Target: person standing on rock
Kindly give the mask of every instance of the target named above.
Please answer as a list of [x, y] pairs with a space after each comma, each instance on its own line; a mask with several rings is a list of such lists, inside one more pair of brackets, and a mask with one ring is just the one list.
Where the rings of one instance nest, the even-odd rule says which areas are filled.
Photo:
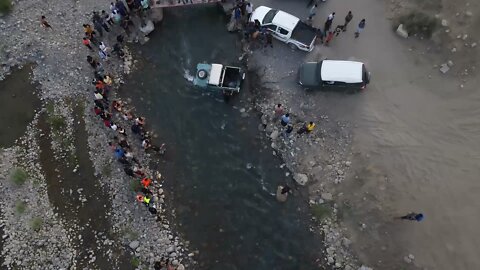
[[358, 38], [360, 34], [364, 29], [366, 25], [366, 20], [364, 19], [362, 19], [358, 25], [357, 29], [355, 33], [355, 38]]
[[297, 134], [301, 135], [301, 134], [305, 133], [309, 133], [313, 131], [315, 127], [315, 124], [311, 121], [307, 124], [305, 123], [297, 132]]
[[280, 103], [276, 105], [274, 109], [274, 114], [276, 119], [277, 119], [282, 116], [284, 112], [284, 107], [283, 109], [282, 103], [281, 105]]
[[285, 131], [282, 133], [285, 140], [286, 139], [289, 137], [290, 137], [290, 135], [294, 128], [293, 129], [293, 125], [289, 124], [286, 127]]
[[47, 22], [46, 17], [42, 15], [41, 18], [40, 22], [42, 27], [47, 28], [53, 29], [49, 23]]
[[290, 120], [290, 118], [289, 113], [284, 114], [281, 118], [281, 125], [285, 127], [286, 126], [289, 124]]
[[343, 31], [345, 32], [347, 28], [348, 23], [349, 24], [353, 17], [352, 11], [349, 11], [345, 18], [345, 21], [343, 27]]
[[92, 51], [93, 51], [93, 48], [91, 47], [91, 43], [89, 39], [86, 37], [84, 37], [82, 41], [83, 44]]

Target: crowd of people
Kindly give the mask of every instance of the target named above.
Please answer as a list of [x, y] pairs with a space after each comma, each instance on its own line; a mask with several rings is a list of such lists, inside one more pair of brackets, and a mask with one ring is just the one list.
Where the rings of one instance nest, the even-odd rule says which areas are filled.
[[[325, 20], [323, 31], [320, 27], [316, 28], [320, 42], [327, 46], [330, 44], [334, 37], [339, 35], [341, 33], [347, 31], [347, 27], [353, 18], [353, 14], [350, 10], [345, 17], [343, 24], [339, 24], [334, 28], [332, 28], [333, 23], [336, 13], [334, 12], [330, 13], [327, 17], [326, 22]], [[312, 6], [310, 7], [307, 22], [312, 25], [313, 18], [316, 14], [316, 10], [319, 4], [313, 3], [316, 1], [311, 1]], [[362, 19], [357, 26], [357, 28], [354, 33], [354, 37], [358, 38], [360, 34], [364, 29], [366, 25], [366, 20]]]
[[[114, 81], [113, 76], [105, 70], [104, 66], [95, 56], [87, 55], [87, 61], [94, 70], [94, 76], [92, 83], [95, 88], [93, 92], [94, 100], [94, 112], [102, 121], [105, 127], [111, 129], [115, 134], [109, 144], [115, 158], [123, 167], [124, 173], [138, 180], [142, 190], [136, 197], [137, 201], [142, 202], [153, 215], [157, 213], [156, 207], [153, 201], [152, 182], [152, 177], [146, 175], [139, 161], [134, 155], [129, 140], [134, 141], [146, 151], [152, 151], [161, 155], [165, 154], [165, 143], [158, 147], [152, 143], [152, 134], [145, 129], [145, 117], [135, 115], [122, 100], [109, 101], [109, 97]], [[83, 24], [84, 30], [83, 44], [91, 51], [98, 50], [99, 58], [104, 62], [108, 61], [111, 53], [115, 53], [120, 58], [124, 58], [124, 36], [120, 34], [116, 36], [116, 42], [112, 50], [106, 45], [103, 30], [108, 33], [113, 32], [111, 28], [118, 26], [124, 29], [125, 34], [129, 35], [129, 31], [125, 27], [129, 28], [132, 23], [130, 17], [133, 13], [140, 14], [147, 7], [143, 1], [127, 0], [128, 9], [121, 0], [117, 0], [114, 4], [112, 1], [110, 8], [111, 15], [104, 11], [93, 11], [92, 20], [94, 27], [89, 24]], [[131, 128], [128, 133], [125, 127], [127, 125]], [[161, 177], [159, 173], [156, 177], [159, 181]]]
[[[290, 137], [292, 132], [293, 132], [294, 128], [293, 123], [292, 125], [290, 115], [289, 113], [285, 113], [285, 110], [283, 105], [279, 103], [279, 104], [275, 105], [274, 110], [274, 117], [276, 120], [280, 119], [280, 125], [282, 126], [283, 130], [281, 134], [286, 139]], [[316, 124], [312, 121], [311, 121], [303, 123], [297, 130], [298, 135], [311, 133], [315, 128]]]

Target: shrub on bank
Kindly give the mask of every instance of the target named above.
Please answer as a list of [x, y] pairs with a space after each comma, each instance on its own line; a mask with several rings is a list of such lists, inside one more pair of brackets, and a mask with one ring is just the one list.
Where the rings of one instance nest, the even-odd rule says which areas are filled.
[[35, 231], [39, 231], [42, 227], [43, 226], [43, 222], [42, 218], [38, 217], [34, 217], [36, 218], [31, 219], [30, 223], [30, 227]]
[[131, 260], [131, 262], [132, 266], [136, 268], [137, 267], [140, 265], [140, 261], [137, 257], [133, 257]]
[[11, 12], [12, 5], [11, 0], [0, 0], [0, 14], [5, 14], [9, 12], [10, 10]]
[[20, 186], [24, 184], [28, 177], [28, 175], [26, 171], [22, 168], [15, 168], [12, 174], [11, 175], [11, 180], [15, 185]]
[[311, 208], [312, 213], [316, 220], [320, 221], [330, 216], [331, 215], [331, 211], [329, 206], [328, 205], [318, 204], [314, 204], [316, 205], [312, 205]]
[[394, 32], [400, 24], [403, 24], [404, 29], [408, 32], [409, 36], [417, 34], [418, 35], [422, 35], [426, 38], [430, 38], [438, 26], [439, 24], [438, 20], [434, 17], [423, 12], [419, 11], [412, 11], [408, 13], [403, 15], [394, 20]]
[[16, 213], [21, 214], [23, 214], [25, 212], [26, 208], [26, 203], [24, 201], [20, 200], [18, 200], [15, 205], [15, 207]]
[[62, 130], [66, 125], [66, 122], [64, 117], [60, 115], [50, 115], [48, 119], [49, 124], [50, 124], [53, 131], [58, 132]]

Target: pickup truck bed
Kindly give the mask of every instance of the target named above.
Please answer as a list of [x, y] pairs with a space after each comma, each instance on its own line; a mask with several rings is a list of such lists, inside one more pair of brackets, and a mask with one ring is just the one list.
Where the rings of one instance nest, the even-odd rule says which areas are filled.
[[316, 30], [312, 27], [308, 25], [301, 21], [299, 21], [292, 33], [291, 38], [296, 40], [306, 45], [310, 45], [316, 36]]

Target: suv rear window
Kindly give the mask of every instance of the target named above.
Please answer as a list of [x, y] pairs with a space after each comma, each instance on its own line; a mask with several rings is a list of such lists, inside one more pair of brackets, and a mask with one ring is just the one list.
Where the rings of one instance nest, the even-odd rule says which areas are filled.
[[271, 9], [271, 10], [267, 12], [267, 13], [262, 21], [262, 24], [268, 24], [272, 22], [273, 20], [273, 19], [278, 12], [278, 10]]

